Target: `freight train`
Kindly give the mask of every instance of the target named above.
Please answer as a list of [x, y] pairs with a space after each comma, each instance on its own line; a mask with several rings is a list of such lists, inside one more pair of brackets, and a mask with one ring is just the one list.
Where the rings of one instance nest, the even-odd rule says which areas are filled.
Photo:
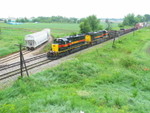
[[68, 36], [63, 38], [59, 38], [55, 39], [52, 45], [51, 49], [47, 54], [48, 59], [57, 59], [64, 56], [80, 50], [81, 50], [90, 46], [98, 44], [103, 42], [114, 38], [122, 35], [133, 31], [137, 29], [135, 28], [132, 28], [128, 29], [124, 29], [117, 31], [109, 31], [103, 30], [95, 32], [91, 32], [83, 34], [80, 34], [72, 36]]

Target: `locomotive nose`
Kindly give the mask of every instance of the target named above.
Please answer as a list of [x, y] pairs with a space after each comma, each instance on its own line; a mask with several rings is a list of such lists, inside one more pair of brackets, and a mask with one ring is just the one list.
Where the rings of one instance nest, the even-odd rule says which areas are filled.
[[47, 51], [47, 57], [51, 57], [51, 53], [52, 54], [50, 50], [48, 53]]

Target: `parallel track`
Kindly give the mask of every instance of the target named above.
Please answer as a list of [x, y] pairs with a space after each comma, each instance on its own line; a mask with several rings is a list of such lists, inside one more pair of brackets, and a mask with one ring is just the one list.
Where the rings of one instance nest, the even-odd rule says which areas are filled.
[[[0, 75], [0, 80], [4, 80], [5, 79], [19, 74], [20, 73], [20, 69], [16, 69], [16, 70], [10, 72]], [[36, 67], [39, 67], [40, 66], [48, 63], [52, 61], [47, 59], [30, 65], [28, 66], [27, 67], [28, 70], [30, 70]], [[23, 72], [25, 72], [25, 69], [23, 69]]]
[[[20, 73], [20, 69], [15, 69], [17, 70], [14, 70], [10, 72], [5, 73], [0, 75], [0, 81], [8, 78], [19, 74]], [[50, 60], [46, 59], [47, 60], [43, 60], [33, 64], [27, 66], [27, 69], [30, 70], [34, 68], [48, 63], [54, 60]], [[20, 64], [20, 62], [17, 62], [15, 63], [1, 67], [0, 66], [0, 71], [4, 71], [3, 70], [17, 66], [21, 65]], [[25, 62], [28, 63], [32, 61], [35, 61], [41, 59], [39, 58], [43, 58], [46, 57], [46, 53], [43, 54], [32, 58], [26, 60]], [[23, 73], [25, 70], [26, 69], [23, 69]], [[126, 34], [132, 33], [130, 32]], [[114, 38], [118, 38], [120, 37], [116, 37]], [[113, 39], [108, 39], [111, 40]], [[125, 33], [124, 35], [126, 35]]]
[[[0, 67], [0, 71], [2, 71], [6, 69], [11, 68], [17, 66], [21, 65], [20, 64], [20, 62], [16, 62], [8, 65], [4, 65]], [[38, 59], [46, 57], [46, 53], [39, 55], [25, 60], [26, 63], [28, 63], [32, 61], [38, 60]]]
[[[4, 58], [1, 58], [0, 60], [0, 64], [2, 64], [6, 62], [10, 61], [16, 58], [19, 58], [19, 54], [20, 55], [18, 51], [17, 53], [15, 53], [11, 55]], [[23, 55], [30, 53], [30, 51], [25, 50], [21, 52], [23, 53]]]

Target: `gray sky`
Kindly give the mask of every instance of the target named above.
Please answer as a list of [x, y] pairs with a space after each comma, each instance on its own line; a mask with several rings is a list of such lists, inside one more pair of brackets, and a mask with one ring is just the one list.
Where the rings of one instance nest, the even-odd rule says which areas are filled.
[[94, 14], [99, 18], [122, 18], [129, 13], [134, 13], [135, 15], [139, 14], [142, 15], [146, 14], [150, 14], [150, 1], [148, 0], [0, 0], [0, 18], [5, 17], [28, 17], [47, 16], [57, 16], [74, 17], [79, 18], [86, 17], [90, 15]]

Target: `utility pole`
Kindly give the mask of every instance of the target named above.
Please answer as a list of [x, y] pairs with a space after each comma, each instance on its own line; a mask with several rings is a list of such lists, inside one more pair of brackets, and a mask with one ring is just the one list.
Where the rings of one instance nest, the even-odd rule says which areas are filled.
[[115, 48], [115, 38], [117, 35], [117, 31], [115, 31], [115, 36], [113, 37], [113, 41], [112, 48]]
[[22, 47], [20, 43], [19, 47], [20, 49], [19, 48], [20, 52], [20, 72], [22, 78], [23, 76], [23, 67], [22, 54], [22, 49], [21, 51]]
[[[135, 32], [136, 28], [134, 26], [133, 34], [133, 38], [135, 36]], [[136, 25], [137, 24], [133, 25], [136, 26]]]
[[29, 77], [29, 74], [27, 68], [26, 63], [24, 59], [24, 57], [22, 51], [22, 45], [20, 44], [15, 46], [19, 46], [20, 52], [20, 73], [22, 78], [23, 76], [23, 65], [24, 65], [27, 76]]
[[133, 30], [133, 38], [135, 35], [135, 30]]
[[1, 27], [0, 29], [0, 35], [1, 33]]

